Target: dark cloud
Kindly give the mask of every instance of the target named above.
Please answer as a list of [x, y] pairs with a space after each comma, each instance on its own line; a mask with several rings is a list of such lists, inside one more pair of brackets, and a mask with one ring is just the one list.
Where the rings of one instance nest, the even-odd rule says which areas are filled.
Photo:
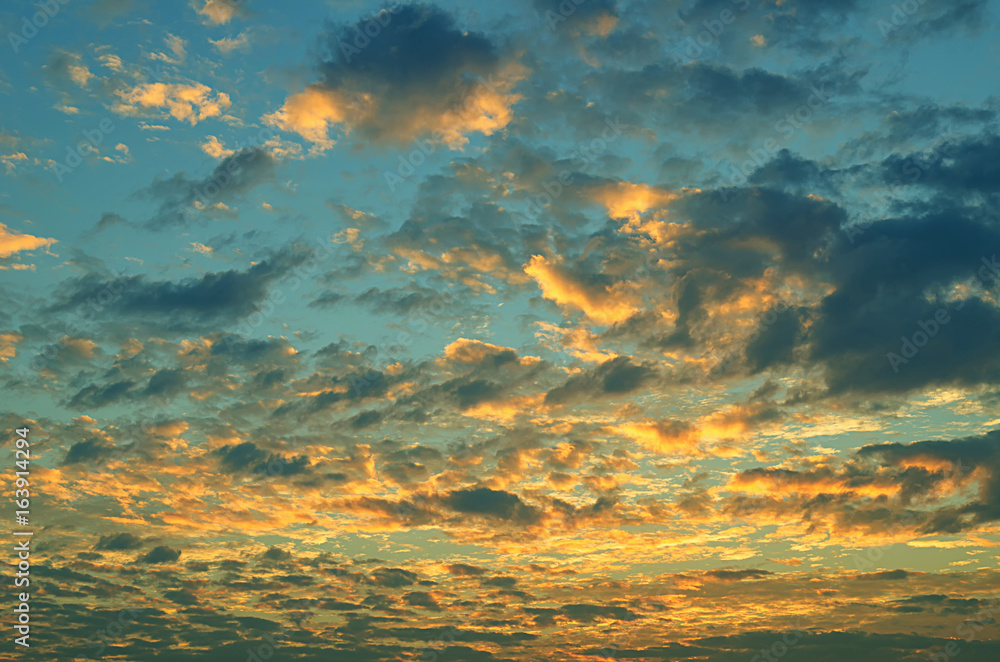
[[222, 159], [211, 173], [200, 179], [189, 179], [182, 171], [166, 179], [157, 179], [150, 186], [136, 193], [137, 198], [159, 202], [159, 210], [144, 224], [148, 229], [160, 231], [173, 227], [187, 226], [200, 216], [229, 215], [228, 208], [217, 207], [220, 203], [225, 204], [239, 199], [258, 186], [272, 180], [276, 161], [263, 147], [248, 147]]
[[774, 366], [792, 364], [794, 360], [793, 350], [800, 345], [804, 334], [801, 318], [798, 312], [791, 309], [782, 311], [768, 310], [762, 316], [762, 328], [757, 339], [748, 343], [745, 352], [747, 367], [752, 375]]
[[441, 301], [441, 296], [439, 292], [433, 289], [416, 286], [411, 286], [404, 288], [397, 288], [381, 290], [377, 288], [370, 288], [354, 298], [354, 302], [369, 307], [376, 312], [387, 313], [404, 316], [416, 312], [429, 310]]
[[276, 547], [270, 547], [264, 552], [263, 557], [264, 559], [272, 561], [285, 561], [291, 559], [291, 553], [286, 550]]
[[173, 549], [167, 546], [157, 546], [138, 560], [142, 563], [149, 564], [171, 563], [178, 560], [181, 555], [181, 551]]
[[501, 54], [487, 35], [458, 27], [452, 16], [434, 5], [410, 4], [393, 7], [376, 36], [362, 44], [356, 35], [363, 34], [370, 19], [366, 17], [355, 24], [330, 27], [326, 38], [327, 56], [319, 62], [320, 81], [310, 88], [315, 92], [351, 96], [367, 95], [378, 100], [376, 112], [360, 117], [353, 123], [362, 136], [373, 141], [407, 141], [421, 134], [428, 134], [437, 121], [425, 122], [432, 117], [442, 118], [457, 108], [477, 89], [475, 77], [487, 77], [497, 71], [502, 63]]
[[416, 591], [405, 594], [402, 599], [409, 605], [426, 609], [433, 611], [441, 611], [442, 609], [440, 605], [434, 597], [428, 592]]
[[179, 281], [152, 281], [144, 275], [119, 277], [109, 280], [93, 273], [64, 283], [60, 301], [50, 308], [50, 312], [66, 312], [90, 305], [94, 301], [102, 302], [98, 319], [106, 319], [113, 315], [125, 315], [142, 319], [153, 316], [168, 328], [183, 330], [198, 322], [235, 320], [257, 311], [273, 285], [311, 255], [304, 248], [292, 246], [272, 253], [244, 271], [211, 272]]
[[455, 490], [443, 498], [444, 505], [458, 512], [493, 517], [525, 525], [531, 525], [539, 521], [542, 512], [535, 507], [523, 502], [519, 496], [505, 491], [486, 488]]
[[901, 580], [906, 579], [911, 576], [911, 573], [901, 569], [897, 569], [857, 575], [856, 578], [860, 580], [869, 581], [884, 581]]
[[485, 574], [486, 570], [479, 567], [466, 564], [457, 563], [455, 564], [449, 564], [447, 567], [450, 573], [457, 576], [480, 576]]
[[[380, 371], [371, 369], [363, 369], [340, 376], [336, 376], [318, 384], [328, 389], [317, 395], [303, 398], [274, 409], [274, 416], [279, 417], [287, 416], [297, 411], [306, 414], [313, 414], [327, 410], [342, 402], [361, 401], [385, 395], [391, 385], [399, 380], [395, 376], [391, 377]], [[344, 387], [344, 390], [333, 390], [334, 387]]]
[[188, 589], [181, 589], [177, 590], [164, 591], [164, 597], [177, 605], [190, 606], [198, 604], [199, 600], [196, 593]]
[[997, 161], [1000, 156], [1000, 136], [987, 134], [982, 136], [949, 140], [933, 149], [908, 155], [892, 154], [881, 163], [885, 184], [910, 184], [937, 189], [946, 193], [959, 194], [979, 193], [984, 195], [1000, 192], [1000, 166]]
[[935, 483], [952, 476], [966, 477], [975, 469], [981, 470], [983, 477], [979, 487], [978, 499], [957, 507], [944, 507], [924, 526], [927, 532], [955, 533], [980, 523], [1000, 521], [1000, 430], [994, 430], [982, 435], [950, 440], [936, 440], [922, 441], [909, 444], [894, 443], [866, 446], [857, 451], [858, 456], [864, 458], [876, 458], [886, 465], [899, 466], [907, 460], [944, 460], [954, 468], [949, 474], [942, 473], [933, 475]]
[[571, 377], [562, 385], [552, 389], [545, 396], [546, 404], [558, 405], [571, 403], [583, 399], [607, 395], [615, 395], [629, 393], [650, 382], [657, 373], [649, 365], [633, 363], [629, 357], [617, 357], [603, 363], [591, 371]]
[[380, 567], [373, 570], [370, 575], [369, 582], [376, 585], [389, 588], [396, 588], [410, 586], [416, 583], [418, 579], [418, 575], [405, 569]]
[[382, 421], [383, 417], [380, 412], [373, 410], [369, 410], [360, 413], [352, 417], [349, 422], [353, 429], [362, 429], [376, 425]]
[[115, 534], [102, 535], [94, 548], [99, 550], [118, 551], [134, 549], [141, 547], [143, 539], [128, 532], [122, 532]]
[[103, 386], [91, 385], [83, 388], [72, 397], [67, 404], [71, 407], [77, 409], [97, 409], [120, 401], [130, 397], [132, 388], [137, 384], [129, 380], [123, 380]]
[[92, 438], [73, 444], [69, 449], [62, 463], [64, 465], [68, 465], [85, 463], [93, 461], [98, 462], [105, 460], [113, 456], [119, 449], [99, 438]]
[[759, 579], [774, 574], [769, 571], [758, 569], [734, 570], [719, 569], [706, 572], [705, 575], [721, 581], [736, 581], [752, 579]]
[[274, 476], [279, 475], [289, 476], [307, 472], [309, 467], [309, 459], [304, 456], [296, 456], [290, 459], [282, 455], [266, 451], [252, 442], [243, 442], [235, 445], [226, 445], [212, 451], [212, 455], [220, 458], [220, 464], [228, 471], [233, 472], [262, 474]]
[[182, 370], [174, 369], [164, 369], [156, 372], [151, 378], [147, 386], [143, 392], [144, 397], [154, 396], [167, 397], [175, 395], [184, 389], [186, 383], [186, 379]]
[[623, 607], [619, 607], [591, 604], [569, 604], [561, 607], [560, 612], [572, 620], [580, 622], [592, 622], [596, 620], [607, 619], [621, 621], [631, 621], [640, 618], [639, 616], [628, 609]]

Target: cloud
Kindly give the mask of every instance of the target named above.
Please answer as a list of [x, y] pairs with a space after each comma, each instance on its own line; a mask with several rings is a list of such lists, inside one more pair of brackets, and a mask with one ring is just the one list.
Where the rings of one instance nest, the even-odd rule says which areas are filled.
[[[199, 83], [188, 84], [155, 82], [140, 84], [132, 89], [119, 92], [120, 102], [113, 106], [113, 110], [120, 115], [134, 116], [164, 117], [169, 116], [181, 121], [187, 122], [192, 126], [205, 119], [222, 116], [232, 104], [229, 95], [223, 92], [213, 93], [209, 86]], [[164, 114], [145, 115], [147, 109], [164, 109]]]
[[552, 405], [564, 405], [589, 398], [628, 393], [651, 381], [657, 373], [648, 365], [633, 363], [629, 357], [617, 357], [602, 363], [595, 368], [581, 374], [571, 377], [563, 384], [548, 391], [545, 396], [545, 403]]
[[391, 588], [398, 588], [414, 585], [417, 581], [418, 575], [405, 569], [380, 567], [373, 570], [369, 579], [370, 583], [379, 586]]
[[6, 258], [23, 251], [32, 251], [41, 248], [47, 248], [58, 241], [53, 238], [43, 238], [21, 233], [11, 229], [0, 222], [0, 258]]
[[559, 304], [579, 309], [586, 314], [588, 318], [600, 324], [609, 325], [624, 321], [639, 310], [638, 299], [628, 291], [624, 283], [616, 284], [599, 274], [590, 274], [574, 273], [555, 260], [539, 255], [534, 255], [525, 267], [525, 272], [537, 282], [544, 297]]
[[103, 461], [113, 456], [118, 449], [104, 440], [99, 438], [92, 438], [80, 442], [74, 443], [67, 453], [62, 463], [64, 465], [80, 464], [92, 461]]
[[221, 53], [227, 56], [231, 54], [235, 51], [247, 52], [249, 49], [249, 32], [244, 32], [235, 37], [226, 37], [215, 40], [209, 39], [209, 42]]
[[92, 384], [83, 388], [70, 399], [67, 404], [73, 408], [83, 410], [96, 409], [122, 401], [132, 395], [131, 391], [136, 384], [130, 380], [122, 380], [102, 386]]
[[271, 287], [309, 256], [307, 251], [299, 247], [289, 247], [272, 253], [244, 271], [234, 270], [211, 272], [178, 281], [148, 279], [145, 275], [123, 276], [108, 279], [95, 274], [89, 274], [66, 282], [59, 302], [50, 309], [54, 312], [76, 310], [92, 301], [107, 299], [107, 293], [115, 295], [101, 311], [101, 315], [128, 315], [137, 321], [151, 316], [175, 329], [187, 328], [200, 321], [232, 321], [253, 313], [266, 296]]
[[720, 569], [716, 570], [706, 571], [705, 576], [713, 578], [720, 581], [727, 582], [748, 580], [764, 578], [773, 574], [769, 571], [758, 569], [735, 570]]
[[144, 564], [152, 564], [171, 563], [177, 561], [181, 555], [181, 551], [165, 546], [157, 546], [149, 552], [141, 557], [139, 561]]
[[[486, 35], [457, 28], [451, 15], [433, 5], [415, 4], [386, 9], [377, 17], [350, 25], [331, 27], [326, 37], [330, 57], [318, 63], [322, 79], [288, 98], [280, 110], [264, 117], [265, 123], [298, 133], [321, 151], [335, 144], [329, 131], [336, 126], [346, 133], [357, 133], [361, 139], [379, 143], [404, 143], [427, 137], [456, 149], [467, 143], [469, 133], [493, 134], [512, 121], [511, 108], [520, 98], [510, 90], [525, 74], [512, 59], [505, 59]], [[365, 35], [365, 29], [378, 32], [370, 38]]]
[[128, 532], [121, 532], [121, 533], [102, 535], [94, 548], [99, 550], [114, 551], [122, 551], [141, 548], [143, 542], [142, 538]]
[[493, 490], [486, 487], [453, 491], [443, 498], [444, 505], [458, 512], [469, 514], [483, 515], [526, 525], [531, 525], [538, 522], [541, 517], [541, 512], [533, 506], [524, 503], [518, 495], [500, 490]]
[[288, 459], [279, 454], [267, 452], [252, 442], [244, 442], [237, 445], [226, 445], [213, 451], [212, 454], [220, 458], [220, 462], [224, 469], [231, 472], [268, 474], [273, 475], [279, 474], [288, 476], [302, 473], [308, 470], [309, 464], [308, 458], [301, 456]]
[[17, 354], [17, 344], [24, 339], [22, 334], [15, 332], [4, 332], [0, 334], [0, 363], [7, 363], [11, 358], [15, 358]]
[[482, 568], [466, 564], [457, 563], [459, 564], [451, 564], [447, 565], [447, 569], [452, 575], [459, 576], [482, 576], [486, 571]]
[[192, 6], [195, 7], [198, 13], [203, 16], [206, 23], [214, 25], [225, 25], [235, 18], [245, 16], [245, 10], [244, 8], [245, 0], [205, 0], [202, 4], [201, 0], [192, 0]]
[[904, 570], [898, 569], [896, 570], [891, 570], [860, 574], [855, 577], [859, 580], [868, 581], [885, 581], [900, 580], [909, 578], [913, 574]]
[[[930, 474], [933, 483], [944, 483], [955, 478], [963, 479], [978, 478], [979, 486], [978, 498], [956, 507], [942, 507], [925, 525], [925, 530], [936, 532], [953, 532], [975, 528], [979, 525], [1000, 520], [1000, 430], [993, 430], [985, 434], [950, 440], [929, 440], [908, 444], [892, 443], [864, 446], [857, 451], [858, 456], [864, 458], [877, 458], [886, 465], [908, 469], [913, 482], [921, 476], [915, 469], [923, 469], [923, 475]], [[908, 492], [926, 491], [926, 486], [913, 485]]]
[[226, 203], [237, 201], [259, 186], [272, 181], [277, 161], [266, 149], [257, 146], [244, 148], [234, 152], [227, 150], [212, 142], [211, 137], [202, 149], [215, 152], [223, 157], [212, 172], [200, 179], [189, 179], [184, 172], [180, 172], [167, 179], [157, 179], [149, 186], [136, 193], [137, 198], [159, 201], [159, 209], [144, 226], [153, 230], [162, 230], [172, 226], [185, 226], [200, 216], [224, 215], [232, 213]]
[[72, 84], [79, 87], [86, 87], [94, 76], [83, 62], [82, 57], [78, 54], [59, 50], [50, 55], [48, 64], [45, 68], [45, 74], [47, 79], [58, 86], [64, 88]]
[[533, 0], [533, 5], [549, 29], [559, 34], [568, 33], [578, 36], [582, 34], [594, 37], [607, 37], [617, 26], [620, 16], [614, 0], [593, 0], [567, 5], [559, 0]]
[[633, 621], [641, 617], [626, 608], [592, 604], [570, 604], [560, 607], [560, 611], [573, 621], [582, 622], [593, 622], [599, 620]]

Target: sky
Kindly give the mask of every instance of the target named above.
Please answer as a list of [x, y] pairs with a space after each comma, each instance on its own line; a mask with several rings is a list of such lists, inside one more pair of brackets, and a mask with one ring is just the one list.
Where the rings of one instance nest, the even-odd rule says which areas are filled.
[[[16, 428], [30, 429], [31, 649], [5, 643], [0, 659], [168, 661], [191, 660], [689, 661], [996, 660], [1000, 651], [1000, 134], [1000, 4], [994, 0], [863, 2], [859, 0], [528, 0], [381, 5], [364, 2], [9, 0], [0, 11], [0, 385], [0, 419], [13, 451]], [[3, 482], [14, 493], [13, 463]]]

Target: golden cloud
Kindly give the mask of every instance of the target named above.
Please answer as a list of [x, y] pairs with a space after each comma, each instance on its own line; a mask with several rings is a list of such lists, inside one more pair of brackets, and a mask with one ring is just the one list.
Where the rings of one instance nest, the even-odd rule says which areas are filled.
[[544, 297], [562, 305], [580, 309], [589, 319], [604, 325], [609, 325], [624, 321], [639, 310], [639, 302], [636, 296], [626, 290], [624, 285], [606, 286], [593, 285], [581, 282], [557, 261], [540, 255], [534, 255], [524, 269], [525, 273], [532, 277], [538, 284]]
[[40, 248], [44, 248], [56, 243], [57, 239], [36, 237], [28, 234], [24, 234], [10, 229], [5, 225], [0, 222], [0, 258], [8, 257], [18, 252], [35, 250]]

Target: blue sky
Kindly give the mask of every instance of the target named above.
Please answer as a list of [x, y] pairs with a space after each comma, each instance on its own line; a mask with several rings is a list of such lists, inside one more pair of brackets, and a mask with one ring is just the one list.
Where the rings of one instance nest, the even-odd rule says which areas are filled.
[[6, 427], [32, 429], [34, 510], [45, 624], [36, 636], [50, 660], [98, 655], [86, 640], [126, 606], [140, 617], [102, 651], [132, 659], [247, 659], [246, 647], [280, 626], [286, 659], [407, 660], [428, 645], [453, 660], [585, 659], [617, 646], [613, 657], [725, 661], [752, 658], [795, 624], [809, 636], [787, 649], [787, 659], [921, 659], [957, 644], [968, 662], [995, 658], [1000, 502], [1000, 341], [996, 1], [905, 3], [810, 0], [703, 0], [400, 4], [211, 0], [171, 3], [7, 3], [0, 15], [5, 54], [0, 63], [0, 303], [0, 362]]

